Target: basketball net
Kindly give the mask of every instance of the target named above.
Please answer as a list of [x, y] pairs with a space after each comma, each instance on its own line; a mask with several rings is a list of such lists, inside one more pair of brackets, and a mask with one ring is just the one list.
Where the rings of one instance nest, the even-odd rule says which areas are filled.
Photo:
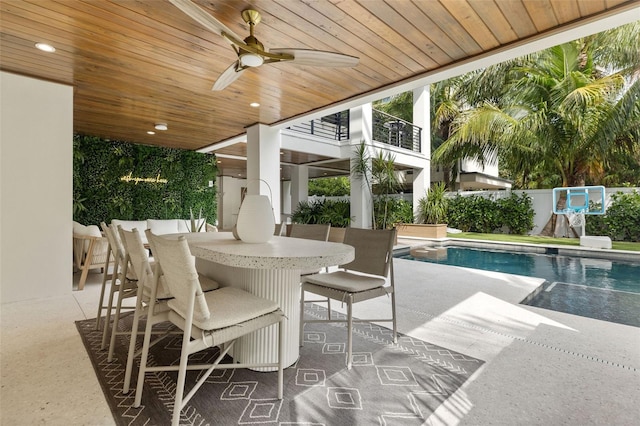
[[584, 213], [579, 211], [569, 210], [564, 213], [567, 218], [569, 224], [572, 228], [581, 227], [581, 232], [584, 237], [585, 233], [585, 226], [586, 222]]

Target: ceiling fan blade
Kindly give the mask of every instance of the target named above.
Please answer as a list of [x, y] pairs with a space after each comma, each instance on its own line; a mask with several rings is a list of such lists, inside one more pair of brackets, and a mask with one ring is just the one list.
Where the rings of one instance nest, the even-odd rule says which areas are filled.
[[279, 48], [275, 49], [270, 49], [269, 52], [279, 54], [289, 54], [295, 58], [291, 61], [293, 64], [326, 67], [355, 67], [359, 62], [359, 58], [352, 56], [331, 52], [307, 49], [300, 49]]
[[245, 69], [240, 67], [239, 61], [236, 61], [221, 74], [218, 78], [214, 84], [212, 88], [213, 91], [220, 91], [227, 87], [241, 76]]
[[171, 3], [187, 15], [207, 29], [221, 36], [232, 43], [237, 41], [242, 45], [242, 38], [234, 33], [221, 22], [199, 6], [190, 0], [169, 0]]

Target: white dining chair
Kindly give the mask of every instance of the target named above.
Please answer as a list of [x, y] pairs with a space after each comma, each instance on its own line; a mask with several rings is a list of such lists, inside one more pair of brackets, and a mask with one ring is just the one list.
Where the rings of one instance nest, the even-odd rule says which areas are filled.
[[[145, 334], [142, 351], [134, 407], [140, 407], [145, 373], [157, 371], [178, 371], [178, 378], [175, 390], [175, 400], [172, 416], [172, 426], [178, 426], [181, 412], [188, 402], [207, 379], [216, 369], [259, 368], [277, 369], [278, 381], [277, 398], [283, 399], [283, 323], [284, 315], [277, 303], [254, 295], [238, 288], [225, 287], [209, 292], [203, 292], [195, 265], [195, 258], [191, 255], [185, 236], [172, 239], [156, 236], [147, 230], [146, 234], [155, 258], [154, 272], [155, 289], [163, 276], [172, 297], [167, 303], [169, 309], [168, 320], [183, 331], [182, 345], [179, 365], [164, 366], [148, 365], [150, 334]], [[258, 330], [278, 323], [278, 359], [264, 363], [238, 363], [222, 364], [221, 362], [233, 347], [238, 338]], [[212, 364], [188, 365], [188, 355], [216, 346], [220, 348], [220, 354]], [[199, 369], [206, 370], [198, 380], [185, 396], [185, 382], [187, 369]], [[151, 297], [150, 308], [152, 310], [155, 298]]]
[[[108, 302], [105, 309], [103, 306], [103, 296], [99, 305], [99, 311], [106, 310], [101, 346], [103, 350], [115, 340], [115, 336], [122, 333], [118, 331], [118, 325], [122, 312], [126, 312], [136, 308], [133, 306], [123, 306], [123, 300], [136, 296], [137, 288], [137, 277], [132, 268], [129, 268], [125, 258], [125, 251], [116, 228], [112, 225], [108, 226], [103, 222], [101, 225], [106, 236], [114, 259], [113, 269], [110, 275], [103, 275], [103, 292], [106, 285], [106, 280], [110, 278], [110, 288]], [[109, 362], [113, 359], [113, 348], [110, 347], [108, 357]], [[117, 299], [114, 307], [114, 298]], [[114, 320], [111, 319], [113, 313]]]
[[[147, 251], [137, 228], [129, 232], [118, 225], [118, 231], [126, 253], [125, 260], [133, 269], [138, 278], [136, 303], [133, 321], [131, 329], [123, 389], [124, 394], [129, 393], [134, 358], [140, 355], [141, 350], [135, 351], [138, 334], [160, 335], [150, 343], [150, 347], [164, 339], [172, 331], [153, 332], [153, 325], [168, 321], [168, 313], [170, 309], [166, 303], [172, 298], [163, 277], [155, 281], [152, 269], [152, 262], [147, 255]], [[199, 275], [199, 279], [202, 285], [203, 291], [211, 291], [219, 288], [219, 283], [205, 276]], [[140, 319], [144, 317], [146, 320], [145, 329], [141, 334], [138, 330]], [[153, 306], [151, 302], [152, 297], [154, 301]]]

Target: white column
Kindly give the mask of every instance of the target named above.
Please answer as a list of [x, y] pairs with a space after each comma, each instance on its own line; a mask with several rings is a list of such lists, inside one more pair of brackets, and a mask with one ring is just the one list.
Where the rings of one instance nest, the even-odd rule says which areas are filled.
[[43, 299], [68, 295], [72, 290], [72, 250], [73, 146], [73, 87], [17, 75], [0, 71], [0, 84], [2, 91], [0, 106], [2, 123], [0, 127], [0, 229], [2, 235], [0, 239], [0, 301], [6, 303], [38, 298]]
[[281, 205], [282, 223], [286, 222], [284, 219], [284, 215], [290, 215], [293, 211], [295, 209], [295, 205], [292, 204], [292, 193], [291, 191], [292, 185], [291, 181], [282, 181], [281, 190]]
[[419, 169], [414, 169], [413, 178], [413, 207], [416, 212], [418, 200], [423, 196], [430, 185], [430, 160], [431, 142], [430, 138], [431, 134], [430, 123], [430, 90], [429, 86], [419, 87], [413, 90], [413, 124], [421, 127], [421, 153], [426, 155], [427, 161], [424, 167]]
[[[256, 124], [247, 128], [247, 193], [265, 195], [272, 197], [271, 201], [274, 211], [274, 216], [279, 223], [280, 215], [280, 134], [279, 130], [271, 128], [263, 124]], [[271, 189], [271, 194], [264, 183], [259, 180], [265, 181]]]
[[295, 211], [300, 202], [307, 201], [308, 197], [308, 166], [300, 165], [302, 166], [293, 166], [291, 172], [291, 212]]
[[224, 180], [222, 176], [219, 176], [216, 180], [216, 186], [217, 208], [217, 224], [219, 230], [223, 230], [225, 217], [224, 205], [223, 201], [225, 188], [224, 184]]
[[[352, 220], [351, 227], [362, 228], [368, 229], [372, 227], [372, 202], [371, 195], [363, 179], [352, 175], [350, 176], [351, 188], [350, 199]], [[364, 141], [369, 150], [370, 156], [373, 156], [372, 137], [372, 106], [370, 103], [350, 109], [350, 132], [352, 152], [350, 158], [353, 162], [353, 149]]]

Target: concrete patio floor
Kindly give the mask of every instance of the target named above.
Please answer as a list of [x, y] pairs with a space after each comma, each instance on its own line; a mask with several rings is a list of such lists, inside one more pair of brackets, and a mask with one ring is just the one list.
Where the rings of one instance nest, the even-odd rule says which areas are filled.
[[[640, 416], [640, 328], [601, 321], [518, 304], [542, 283], [540, 279], [395, 259], [399, 332], [482, 360], [486, 363], [423, 424], [433, 425], [636, 425]], [[96, 317], [101, 274], [91, 273], [85, 290], [58, 298], [1, 305], [1, 360], [0, 425], [114, 425], [113, 419], [73, 321]], [[364, 317], [370, 311], [388, 309], [388, 300], [382, 299], [356, 305], [354, 315]], [[416, 244], [410, 240], [399, 244]]]

